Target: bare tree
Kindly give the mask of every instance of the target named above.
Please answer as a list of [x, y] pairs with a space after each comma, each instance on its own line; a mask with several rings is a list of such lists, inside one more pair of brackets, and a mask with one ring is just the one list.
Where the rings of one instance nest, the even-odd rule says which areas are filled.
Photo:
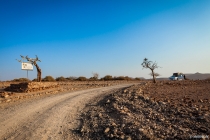
[[99, 78], [99, 74], [98, 73], [94, 73], [92, 72], [93, 77], [94, 79], [98, 79]]
[[153, 77], [153, 82], [156, 83], [156, 78], [155, 74], [154, 69], [159, 68], [159, 65], [158, 67], [156, 62], [149, 61], [146, 57], [143, 61], [143, 63], [141, 64], [143, 68], [149, 68], [151, 71], [151, 73]]
[[41, 62], [41, 60], [39, 60], [37, 54], [35, 59], [30, 58], [27, 56], [25, 57], [27, 61], [31, 62], [35, 67], [36, 65], [37, 73], [37, 82], [41, 82], [41, 70], [37, 64], [36, 62], [38, 61]]

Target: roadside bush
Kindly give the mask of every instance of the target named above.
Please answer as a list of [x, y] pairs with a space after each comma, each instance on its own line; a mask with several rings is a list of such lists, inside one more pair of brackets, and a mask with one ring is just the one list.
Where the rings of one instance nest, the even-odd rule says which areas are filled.
[[136, 77], [135, 80], [142, 80], [140, 78]]
[[70, 76], [70, 77], [65, 78], [68, 80], [75, 80], [79, 77]]
[[120, 76], [118, 77], [114, 77], [113, 80], [125, 80], [125, 77], [124, 76]]
[[126, 76], [121, 76], [117, 77], [114, 77], [113, 80], [135, 80], [133, 78]]
[[47, 76], [43, 79], [41, 80], [43, 81], [55, 81], [55, 79], [51, 76]]
[[31, 81], [37, 81], [37, 78], [36, 78]]
[[61, 77], [57, 77], [56, 80], [57, 81], [67, 81], [67, 79], [62, 76]]
[[109, 80], [113, 80], [112, 76], [111, 75], [107, 75], [100, 80], [103, 80], [108, 81]]
[[82, 81], [87, 81], [87, 78], [82, 76], [79, 77], [75, 80]]
[[94, 77], [90, 77], [89, 79], [90, 81], [94, 81], [98, 80], [98, 78]]
[[13, 79], [12, 81], [19, 82], [26, 82], [31, 81], [29, 79], [25, 78], [21, 78], [17, 79]]

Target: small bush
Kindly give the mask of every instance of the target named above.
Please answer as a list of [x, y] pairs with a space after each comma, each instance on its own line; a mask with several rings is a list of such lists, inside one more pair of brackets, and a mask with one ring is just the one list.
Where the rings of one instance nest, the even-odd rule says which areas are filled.
[[61, 77], [57, 77], [56, 80], [57, 81], [67, 81], [67, 79], [62, 76]]
[[55, 79], [51, 76], [47, 76], [43, 79], [41, 80], [43, 81], [55, 81]]
[[25, 78], [21, 78], [17, 79], [13, 79], [12, 81], [19, 82], [26, 82], [31, 81], [29, 79]]
[[87, 78], [82, 76], [79, 77], [75, 80], [82, 81], [87, 81]]
[[121, 76], [117, 77], [114, 77], [113, 80], [133, 80], [133, 78], [126, 76]]
[[136, 77], [135, 80], [142, 80], [140, 78]]
[[37, 78], [36, 78], [31, 81], [37, 81]]
[[100, 80], [110, 81], [108, 80], [113, 80], [112, 76], [111, 75], [107, 75]]
[[98, 78], [94, 77], [90, 77], [89, 79], [90, 81], [94, 81], [98, 80]]

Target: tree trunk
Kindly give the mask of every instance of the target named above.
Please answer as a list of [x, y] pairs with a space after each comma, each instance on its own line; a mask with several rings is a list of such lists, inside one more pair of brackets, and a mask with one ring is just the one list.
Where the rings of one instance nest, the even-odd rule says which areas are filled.
[[152, 69], [151, 72], [152, 70], [153, 82], [156, 83], [156, 79], [154, 73], [154, 71]]
[[34, 64], [36, 66], [37, 72], [37, 82], [41, 82], [41, 70], [37, 64], [36, 63], [35, 61]]

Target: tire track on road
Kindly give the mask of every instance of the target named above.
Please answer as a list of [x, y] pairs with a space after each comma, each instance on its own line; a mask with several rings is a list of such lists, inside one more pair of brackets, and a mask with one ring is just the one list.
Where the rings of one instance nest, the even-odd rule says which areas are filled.
[[19, 140], [26, 139], [34, 140], [41, 139], [61, 139], [65, 136], [62, 135], [69, 135], [68, 132], [64, 131], [66, 128], [70, 128], [72, 124], [67, 122], [73, 122], [77, 116], [80, 110], [82, 110], [88, 102], [91, 99], [97, 96], [102, 95], [110, 90], [126, 87], [133, 84], [125, 84], [121, 85], [99, 88], [95, 89], [91, 89], [56, 95], [40, 99], [36, 99], [31, 102], [24, 102], [14, 107], [7, 108], [6, 110], [0, 109], [1, 114], [0, 119], [0, 139], [15, 139]]

